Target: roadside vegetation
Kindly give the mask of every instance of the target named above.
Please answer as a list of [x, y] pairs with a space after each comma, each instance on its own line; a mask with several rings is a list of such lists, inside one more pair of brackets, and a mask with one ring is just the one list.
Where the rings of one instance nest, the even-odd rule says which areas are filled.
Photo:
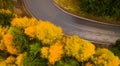
[[6, 26], [10, 25], [10, 22], [15, 15], [13, 9], [13, 5], [12, 0], [0, 0], [0, 23], [2, 26]]
[[4, 10], [10, 9], [8, 10], [13, 11], [13, 4], [12, 0], [0, 0], [0, 9], [6, 9]]
[[[16, 17], [11, 21], [11, 25], [10, 26], [6, 28], [4, 27], [0, 27], [0, 51], [2, 51], [0, 58], [0, 66], [41, 66], [39, 65], [46, 66], [86, 66], [97, 66], [101, 65], [106, 66], [118, 66], [120, 65], [120, 61], [119, 57], [115, 56], [111, 51], [106, 48], [96, 48], [94, 44], [75, 35], [68, 36], [64, 35], [63, 31], [62, 31], [61, 27], [55, 25], [48, 21], [44, 21], [40, 20], [39, 21], [34, 18], [29, 18], [25, 17], [21, 18]], [[2, 53], [5, 53], [9, 55], [4, 56]], [[114, 62], [115, 61], [117, 62]]]
[[120, 39], [118, 39], [115, 44], [116, 45], [113, 45], [110, 49], [114, 54], [120, 58]]
[[119, 20], [120, 16], [120, 7], [119, 7], [120, 5], [119, 0], [114, 1], [112, 0], [99, 0], [101, 1], [95, 0], [54, 0], [58, 5], [67, 11], [73, 14], [77, 15], [81, 17], [85, 17], [86, 18], [91, 19], [102, 22], [106, 23], [115, 24], [117, 25], [120, 24], [120, 18]]
[[[0, 66], [119, 66], [120, 64], [120, 62], [119, 55], [112, 53], [109, 49], [105, 48], [99, 48], [97, 47], [92, 43], [75, 35], [67, 36], [64, 34], [61, 27], [55, 25], [48, 21], [38, 20], [34, 18], [22, 17], [18, 17], [17, 15], [13, 15], [15, 14], [14, 11], [9, 10], [9, 8], [7, 9], [2, 8], [0, 11], [1, 15], [2, 14], [0, 18]], [[12, 14], [12, 17], [3, 18], [1, 17], [6, 16], [7, 13], [7, 17], [10, 14]], [[119, 39], [116, 43], [117, 46], [119, 43]], [[3, 0], [5, 1], [0, 1], [3, 2], [8, 0]]]

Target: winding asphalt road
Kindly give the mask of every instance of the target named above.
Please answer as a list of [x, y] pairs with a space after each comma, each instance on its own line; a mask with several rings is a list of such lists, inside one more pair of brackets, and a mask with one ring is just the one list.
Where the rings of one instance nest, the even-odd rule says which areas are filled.
[[33, 17], [36, 17], [34, 18], [45, 20], [50, 21], [56, 25], [62, 27], [64, 32], [64, 33], [68, 34], [72, 35], [70, 34], [78, 35], [82, 38], [89, 40], [95, 43], [104, 44], [110, 44], [115, 42], [120, 36], [120, 26], [113, 26], [103, 25], [96, 23], [91, 22], [86, 20], [80, 19], [65, 13], [59, 9], [54, 5], [52, 0], [24, 0], [25, 5], [27, 9]]

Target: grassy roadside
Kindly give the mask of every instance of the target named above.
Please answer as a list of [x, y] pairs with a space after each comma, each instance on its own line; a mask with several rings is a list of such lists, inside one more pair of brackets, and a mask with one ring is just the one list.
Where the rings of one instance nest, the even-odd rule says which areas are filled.
[[56, 3], [67, 11], [73, 14], [78, 15], [78, 16], [83, 17], [94, 20], [106, 23], [114, 24], [118, 25], [119, 24], [120, 26], [120, 20], [115, 17], [111, 17], [107, 16], [102, 17], [89, 14], [82, 11], [81, 10], [79, 7], [80, 3], [78, 0], [54, 0]]

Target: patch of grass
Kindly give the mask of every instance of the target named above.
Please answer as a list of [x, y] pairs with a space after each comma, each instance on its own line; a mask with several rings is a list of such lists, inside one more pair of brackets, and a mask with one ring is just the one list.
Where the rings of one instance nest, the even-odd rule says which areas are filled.
[[81, 4], [77, 1], [79, 0], [55, 0], [58, 4], [66, 9], [76, 13], [79, 13], [80, 8], [78, 7], [80, 6], [77, 6]]
[[89, 13], [83, 12], [80, 8], [80, 1], [78, 0], [55, 0], [55, 2], [67, 11], [78, 16], [84, 17], [90, 19], [102, 22], [107, 23], [113, 24], [117, 24], [118, 25], [119, 24], [120, 26], [120, 19], [116, 18], [118, 17], [112, 16], [113, 17], [107, 16], [97, 16]]

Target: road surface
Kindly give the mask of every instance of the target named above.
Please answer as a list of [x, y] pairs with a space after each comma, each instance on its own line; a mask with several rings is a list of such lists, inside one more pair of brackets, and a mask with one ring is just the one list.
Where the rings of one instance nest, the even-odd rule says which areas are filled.
[[120, 26], [111, 26], [95, 23], [82, 19], [80, 19], [65, 13], [58, 8], [54, 5], [52, 0], [24, 0], [25, 6], [32, 16], [40, 20], [45, 20], [50, 21], [56, 25], [62, 27], [64, 32], [64, 33], [72, 35], [72, 34], [74, 35], [78, 35], [82, 38], [89, 40], [96, 43], [103, 44], [110, 44], [115, 42], [120, 36]]

